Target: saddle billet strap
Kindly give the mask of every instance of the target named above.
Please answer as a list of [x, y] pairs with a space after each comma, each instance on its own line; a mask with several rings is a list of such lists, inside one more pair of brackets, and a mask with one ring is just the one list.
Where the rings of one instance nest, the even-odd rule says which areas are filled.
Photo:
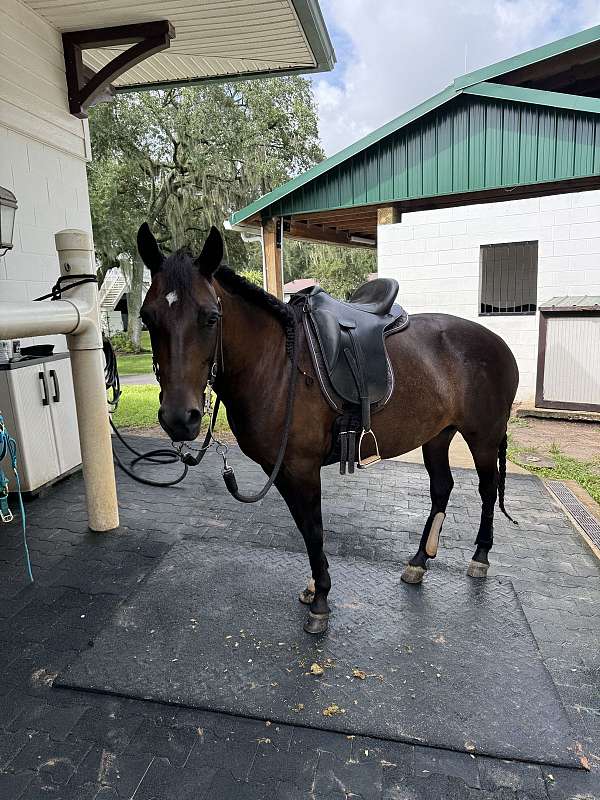
[[347, 331], [353, 350], [352, 354], [348, 348], [344, 348], [344, 353], [356, 383], [360, 400], [362, 423], [363, 430], [369, 431], [371, 426], [370, 419], [370, 405], [367, 386], [363, 370], [364, 364], [364, 359], [359, 340], [355, 337], [352, 328], [344, 326]]
[[355, 468], [356, 437], [356, 430], [350, 430], [347, 432], [348, 442], [348, 474], [354, 474]]
[[346, 466], [348, 459], [348, 433], [345, 429], [339, 433], [340, 449], [340, 475], [346, 475]]

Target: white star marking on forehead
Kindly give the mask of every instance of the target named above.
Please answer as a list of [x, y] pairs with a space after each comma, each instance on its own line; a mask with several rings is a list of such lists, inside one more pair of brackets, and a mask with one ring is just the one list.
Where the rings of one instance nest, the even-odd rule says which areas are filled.
[[176, 302], [178, 301], [178, 296], [176, 292], [172, 291], [166, 295], [165, 298], [170, 307]]

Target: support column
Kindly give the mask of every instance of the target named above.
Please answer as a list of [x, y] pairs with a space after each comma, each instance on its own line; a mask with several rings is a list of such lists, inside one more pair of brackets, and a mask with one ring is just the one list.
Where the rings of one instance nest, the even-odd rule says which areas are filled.
[[[103, 532], [119, 527], [119, 518], [111, 440], [107, 408], [97, 287], [95, 283], [88, 283], [65, 292], [65, 298], [75, 301], [87, 324], [78, 326], [77, 332], [67, 335], [67, 344], [70, 352], [81, 450], [89, 526], [92, 531]], [[90, 234], [76, 230], [64, 230], [55, 235], [55, 240], [59, 258], [61, 275], [76, 279], [81, 275], [95, 273]]]
[[397, 224], [401, 222], [401, 211], [399, 206], [395, 205], [383, 207], [377, 208], [377, 224], [382, 225]]
[[281, 222], [281, 218], [272, 218], [263, 223], [262, 230], [264, 262], [264, 275], [265, 289], [283, 301], [283, 274], [282, 253], [283, 235]]

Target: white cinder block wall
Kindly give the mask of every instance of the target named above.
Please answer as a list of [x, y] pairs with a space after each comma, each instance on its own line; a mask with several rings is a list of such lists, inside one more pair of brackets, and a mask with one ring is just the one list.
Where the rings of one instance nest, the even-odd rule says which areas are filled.
[[399, 300], [409, 313], [437, 311], [456, 315], [480, 322], [503, 337], [514, 353], [520, 369], [520, 381], [517, 400], [530, 402], [534, 399], [537, 362], [538, 316], [479, 316], [480, 245], [535, 240], [539, 242], [537, 306], [557, 295], [600, 294], [600, 191], [578, 193], [403, 214], [402, 223], [378, 227], [378, 271], [380, 276], [396, 278], [400, 285]]
[[[0, 4], [0, 184], [16, 194], [18, 205], [15, 222], [14, 248], [0, 259], [0, 298], [10, 301], [29, 300], [47, 292], [60, 274], [53, 234], [65, 228], [91, 229], [86, 169], [89, 147], [86, 124], [69, 114], [62, 47], [60, 34], [19, 0], [3, 0]], [[42, 337], [38, 341], [54, 341], [60, 350], [66, 349], [63, 337]]]

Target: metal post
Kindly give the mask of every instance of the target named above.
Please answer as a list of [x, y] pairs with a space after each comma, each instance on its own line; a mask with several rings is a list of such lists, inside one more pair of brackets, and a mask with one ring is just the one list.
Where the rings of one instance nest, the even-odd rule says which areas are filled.
[[[110, 430], [107, 411], [97, 287], [95, 283], [87, 283], [69, 291], [64, 297], [72, 301], [80, 314], [80, 323], [75, 331], [67, 335], [67, 343], [70, 353], [77, 413], [89, 525], [91, 530], [101, 532], [112, 530], [119, 526], [119, 518]], [[90, 234], [79, 230], [65, 230], [56, 234], [55, 239], [59, 259], [61, 275], [76, 278], [83, 274], [95, 273]]]

